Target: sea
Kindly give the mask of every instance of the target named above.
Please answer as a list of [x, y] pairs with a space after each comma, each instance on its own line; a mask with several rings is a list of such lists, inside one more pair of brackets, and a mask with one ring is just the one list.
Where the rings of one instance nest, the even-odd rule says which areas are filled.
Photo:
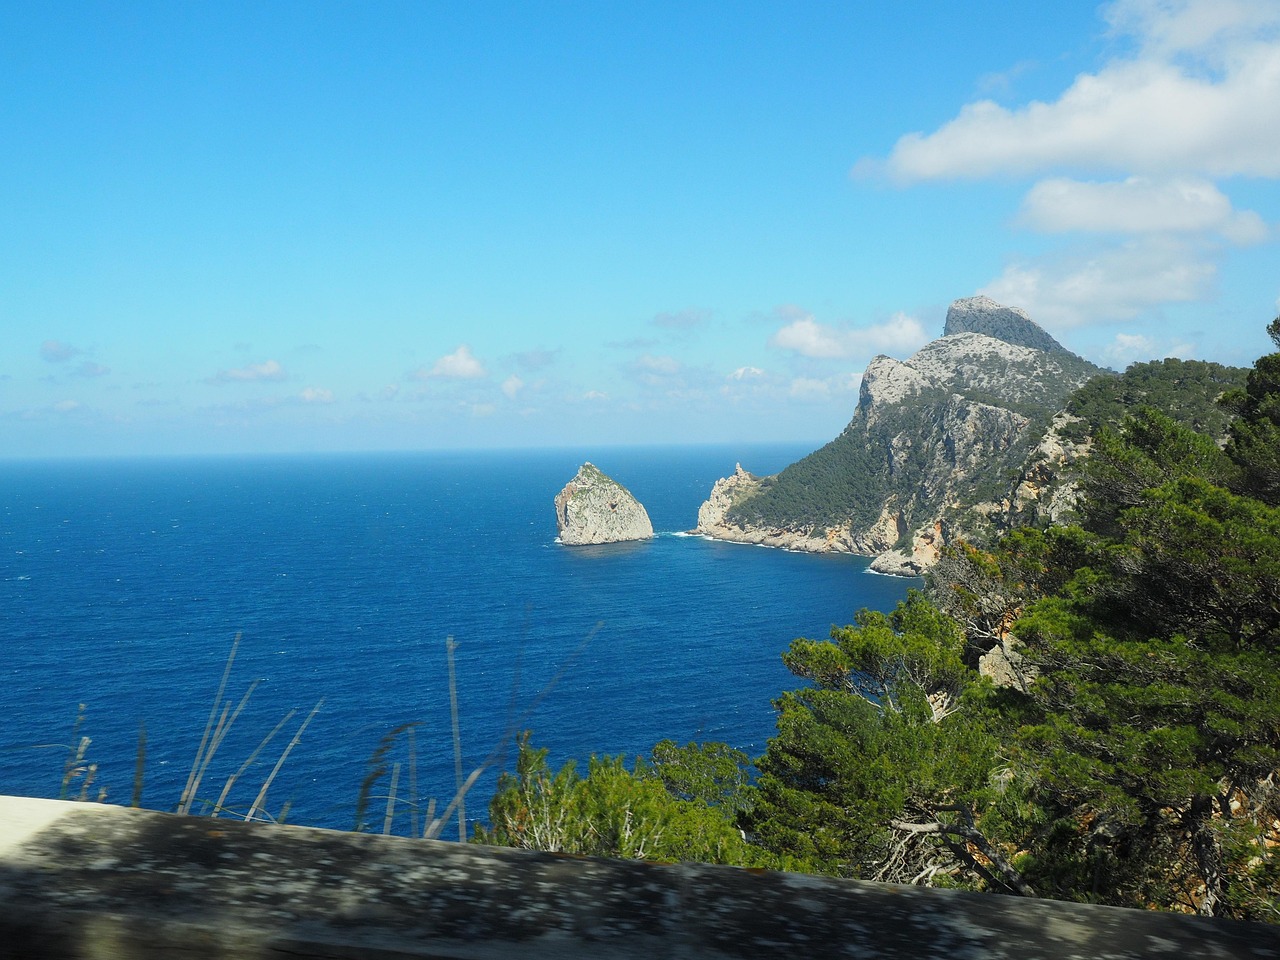
[[[554, 768], [595, 755], [646, 757], [657, 741], [723, 742], [759, 757], [775, 727], [774, 698], [804, 683], [788, 673], [779, 656], [795, 637], [823, 638], [863, 607], [889, 611], [917, 581], [869, 574], [863, 557], [806, 554], [708, 540], [689, 533], [715, 480], [736, 467], [772, 474], [810, 451], [811, 445], [720, 446], [0, 462], [0, 794], [98, 799], [175, 810], [197, 769], [191, 812], [208, 814], [222, 795], [221, 815], [421, 835], [430, 819], [450, 814], [445, 837], [458, 836], [457, 784], [472, 781], [462, 796], [465, 830], [484, 820], [499, 774], [514, 770], [517, 740], [524, 730]], [[650, 514], [657, 535], [648, 542], [582, 547], [557, 543], [553, 498], [586, 459], [630, 489]]]

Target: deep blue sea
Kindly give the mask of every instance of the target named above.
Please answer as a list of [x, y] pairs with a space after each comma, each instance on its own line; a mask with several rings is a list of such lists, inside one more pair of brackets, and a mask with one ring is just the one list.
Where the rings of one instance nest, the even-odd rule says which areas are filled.
[[[778, 656], [796, 636], [822, 637], [863, 606], [889, 610], [915, 581], [874, 576], [860, 557], [803, 555], [687, 536], [713, 483], [740, 462], [755, 473], [776, 472], [811, 448], [778, 445], [458, 453], [0, 463], [0, 636], [4, 651], [0, 704], [0, 793], [57, 797], [80, 703], [88, 762], [98, 764], [90, 795], [105, 786], [108, 802], [130, 802], [140, 724], [146, 729], [144, 805], [172, 810], [189, 775], [234, 636], [243, 635], [224, 698], [237, 703], [254, 680], [261, 680], [207, 769], [198, 796], [211, 800], [290, 709], [298, 712], [236, 781], [227, 806], [246, 811], [308, 712], [324, 701], [271, 784], [265, 809], [296, 823], [350, 828], [369, 759], [387, 732], [413, 722], [413, 751], [404, 733], [394, 739], [375, 795], [386, 798], [392, 762], [401, 764], [397, 796], [445, 807], [455, 783], [446, 639], [453, 636], [464, 773], [490, 762], [466, 800], [469, 819], [484, 819], [499, 769], [513, 767], [512, 732], [528, 728], [554, 764], [596, 753], [645, 755], [659, 739], [726, 741], [756, 757], [773, 731], [772, 699], [796, 682]], [[659, 536], [650, 542], [596, 547], [559, 546], [551, 499], [588, 458], [644, 502]], [[399, 803], [393, 832], [409, 833], [411, 806]], [[385, 800], [377, 800], [375, 828], [381, 829]]]

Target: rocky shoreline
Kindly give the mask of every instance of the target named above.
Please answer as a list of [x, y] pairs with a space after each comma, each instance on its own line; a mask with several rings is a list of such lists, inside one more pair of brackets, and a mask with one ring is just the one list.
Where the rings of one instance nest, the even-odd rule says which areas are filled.
[[910, 556], [890, 548], [900, 538], [900, 519], [888, 508], [865, 536], [857, 537], [850, 526], [815, 529], [798, 529], [776, 526], [755, 526], [730, 522], [726, 517], [734, 504], [757, 493], [762, 479], [744, 470], [739, 462], [733, 474], [716, 482], [707, 501], [699, 508], [697, 527], [689, 532], [712, 539], [808, 553], [842, 553], [875, 558], [870, 568], [874, 572], [893, 576], [918, 577], [935, 558], [922, 542], [921, 556]]

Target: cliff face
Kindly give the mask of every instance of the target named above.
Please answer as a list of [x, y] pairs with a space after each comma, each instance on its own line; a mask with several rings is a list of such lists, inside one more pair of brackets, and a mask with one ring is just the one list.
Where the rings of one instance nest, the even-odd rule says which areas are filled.
[[838, 438], [775, 476], [759, 478], [742, 471], [717, 483], [699, 515], [698, 531], [712, 537], [813, 551], [843, 551], [878, 557], [872, 568], [886, 573], [917, 574], [933, 563], [948, 540], [1014, 524], [1034, 511], [1062, 511], [1070, 502], [1049, 489], [1073, 452], [1050, 429], [1066, 397], [1099, 369], [1064, 349], [1020, 311], [980, 297], [956, 302], [948, 313], [947, 334], [922, 348], [906, 362], [877, 356], [866, 369], [854, 418]]
[[653, 537], [652, 524], [644, 508], [628, 490], [588, 462], [582, 465], [575, 476], [556, 496], [554, 500], [560, 543], [572, 545], [598, 544], [648, 539]]

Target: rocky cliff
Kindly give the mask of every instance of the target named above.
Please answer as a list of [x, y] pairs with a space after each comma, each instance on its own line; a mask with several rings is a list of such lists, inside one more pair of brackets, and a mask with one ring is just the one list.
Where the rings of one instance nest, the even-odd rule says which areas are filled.
[[648, 539], [653, 537], [652, 524], [645, 509], [627, 489], [609, 477], [588, 461], [556, 496], [554, 500], [560, 543], [573, 545], [598, 544]]
[[885, 573], [917, 574], [934, 562], [945, 543], [960, 534], [971, 536], [1069, 506], [1069, 493], [1048, 495], [1050, 480], [1077, 451], [1053, 429], [1067, 396], [1100, 370], [1066, 350], [1021, 311], [978, 296], [955, 302], [948, 312], [945, 334], [904, 362], [880, 355], [867, 366], [854, 418], [837, 439], [773, 477], [754, 477], [739, 466], [734, 475], [717, 482], [699, 513], [698, 532], [717, 538], [819, 552], [842, 551], [877, 557], [872, 568]]

